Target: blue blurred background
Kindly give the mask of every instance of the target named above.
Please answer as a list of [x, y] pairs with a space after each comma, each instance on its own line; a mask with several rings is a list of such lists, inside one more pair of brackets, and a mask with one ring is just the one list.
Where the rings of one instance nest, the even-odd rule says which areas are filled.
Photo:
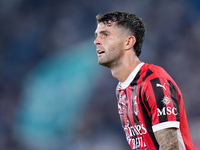
[[98, 65], [95, 47], [93, 43], [96, 26], [95, 16], [99, 13], [103, 13], [113, 11], [127, 11], [136, 14], [143, 19], [146, 25], [147, 31], [142, 53], [140, 59], [145, 62], [155, 64], [163, 67], [173, 78], [179, 86], [183, 94], [191, 135], [197, 150], [200, 145], [200, 111], [199, 107], [200, 103], [200, 30], [200, 1], [196, 0], [177, 0], [160, 1], [154, 0], [150, 1], [136, 0], [109, 0], [105, 1], [87, 0], [0, 0], [0, 150], [129, 150], [117, 111], [117, 101], [115, 97], [115, 88], [117, 84], [117, 80], [112, 77], [109, 69], [103, 67]]

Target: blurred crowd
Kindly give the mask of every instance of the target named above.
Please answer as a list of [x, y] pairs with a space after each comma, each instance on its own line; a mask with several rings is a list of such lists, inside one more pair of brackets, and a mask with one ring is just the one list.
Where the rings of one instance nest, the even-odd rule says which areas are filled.
[[[191, 134], [193, 141], [196, 146], [200, 145], [200, 109], [198, 108], [200, 104], [200, 79], [200, 58], [200, 2], [197, 0], [188, 1], [184, 0], [172, 1], [159, 1], [153, 0], [148, 2], [136, 0], [126, 0], [122, 1], [118, 0], [96, 1], [69, 0], [0, 0], [0, 149], [5, 150], [31, 150], [26, 148], [18, 138], [15, 133], [16, 127], [16, 114], [19, 110], [22, 98], [23, 88], [23, 83], [29, 73], [48, 58], [58, 55], [70, 49], [67, 48], [89, 39], [94, 38], [94, 31], [96, 27], [95, 17], [98, 13], [102, 13], [112, 11], [128, 11], [136, 14], [142, 18], [146, 25], [147, 31], [142, 53], [140, 59], [145, 62], [155, 64], [163, 67], [172, 77], [176, 81], [182, 92], [184, 99]], [[101, 67], [101, 71], [95, 85], [94, 91], [91, 95], [86, 107], [82, 112], [82, 116], [81, 120], [72, 136], [66, 138], [63, 143], [62, 149], [77, 150], [123, 150], [130, 149], [125, 139], [117, 112], [117, 105], [115, 97], [115, 87], [118, 81], [112, 77], [109, 70]]]

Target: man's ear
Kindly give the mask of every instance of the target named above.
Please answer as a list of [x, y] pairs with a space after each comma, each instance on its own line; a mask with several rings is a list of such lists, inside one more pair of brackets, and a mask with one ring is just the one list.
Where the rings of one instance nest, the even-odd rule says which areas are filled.
[[134, 46], [136, 42], [136, 38], [134, 36], [131, 36], [127, 37], [125, 45], [125, 50], [129, 50], [134, 47]]

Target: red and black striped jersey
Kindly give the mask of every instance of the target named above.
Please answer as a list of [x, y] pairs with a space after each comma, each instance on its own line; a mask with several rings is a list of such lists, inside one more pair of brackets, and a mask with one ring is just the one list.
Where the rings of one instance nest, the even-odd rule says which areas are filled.
[[163, 129], [172, 127], [177, 128], [179, 144], [179, 148], [182, 150], [194, 150], [193, 142], [192, 142], [189, 131], [182, 95], [178, 87], [174, 81], [167, 73], [163, 68], [150, 64], [140, 63], [123, 83], [119, 82], [117, 87], [116, 92], [118, 103], [118, 110], [123, 128], [126, 135], [126, 139], [133, 150], [159, 150], [159, 145], [155, 139], [154, 132]]

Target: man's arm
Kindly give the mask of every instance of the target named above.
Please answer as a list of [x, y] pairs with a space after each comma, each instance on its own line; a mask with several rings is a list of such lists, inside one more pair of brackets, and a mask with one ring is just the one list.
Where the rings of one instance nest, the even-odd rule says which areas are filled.
[[178, 143], [177, 129], [175, 128], [166, 128], [168, 129], [163, 129], [155, 132], [154, 134], [158, 143], [160, 147], [158, 148], [161, 150], [179, 150]]

